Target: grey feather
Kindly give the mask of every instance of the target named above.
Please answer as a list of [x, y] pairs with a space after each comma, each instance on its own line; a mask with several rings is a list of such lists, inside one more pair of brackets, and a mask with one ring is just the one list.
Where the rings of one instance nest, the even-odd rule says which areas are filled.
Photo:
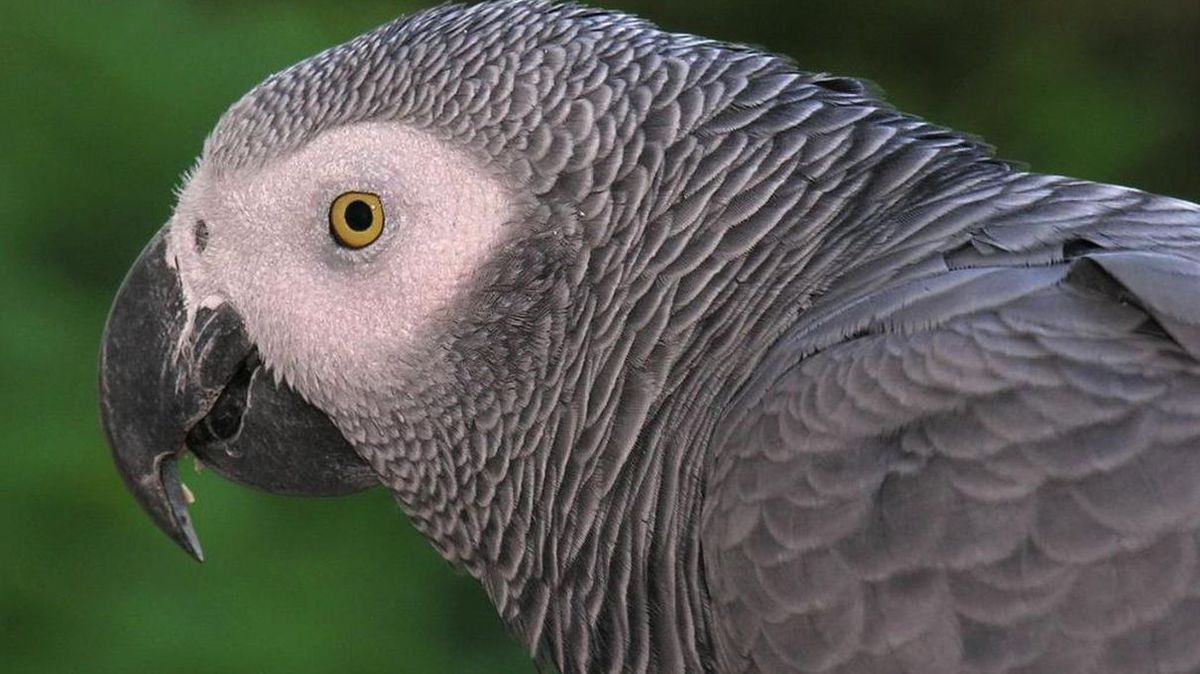
[[[1190, 604], [1200, 577], [1196, 562], [1200, 508], [1200, 368], [1192, 350], [1200, 267], [1193, 252], [1097, 252], [1032, 268], [1011, 265], [1014, 246], [899, 283], [828, 309], [828, 319], [805, 322], [776, 346], [758, 380], [731, 406], [713, 449], [716, 460], [705, 507], [703, 538], [723, 666], [735, 670], [869, 672], [882, 659], [903, 672], [1128, 671], [1132, 647], [1152, 661], [1166, 646], [1147, 649], [1147, 634], [1182, 634], [1200, 621]], [[832, 553], [859, 610], [889, 633], [840, 641], [819, 661], [788, 660], [790, 650], [820, 634], [824, 613], [839, 606], [792, 600], [813, 595], [803, 584], [813, 562]], [[946, 601], [916, 600], [908, 620], [892, 622], [885, 608], [864, 599], [913, 574], [946, 589]], [[1200, 652], [1180, 644], [1159, 671], [1200, 671]], [[904, 659], [900, 649], [946, 641], [958, 649], [921, 663]], [[833, 536], [811, 543], [816, 518], [838, 524]], [[780, 640], [777, 626], [787, 624], [797, 636], [792, 646]], [[766, 473], [789, 476], [769, 482], [745, 478]], [[854, 513], [855, 527], [828, 513]]]
[[896, 111], [855, 81], [801, 72], [793, 63], [749, 48], [664, 32], [625, 14], [519, 0], [437, 8], [394, 22], [272, 77], [231, 108], [207, 142], [204, 159], [223, 175], [267, 165], [338, 126], [380, 120], [415, 129], [464, 154], [507, 185], [527, 208], [405, 381], [329, 412], [439, 552], [482, 582], [504, 620], [535, 655], [562, 671], [983, 672], [1200, 672], [1200, 311], [1200, 206], [1135, 190], [1019, 171], [979, 142]]

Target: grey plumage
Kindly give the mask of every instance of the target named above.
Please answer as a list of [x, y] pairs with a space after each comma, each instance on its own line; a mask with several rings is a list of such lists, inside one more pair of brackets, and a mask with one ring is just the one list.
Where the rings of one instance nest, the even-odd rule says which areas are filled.
[[780, 343], [770, 358], [780, 364], [746, 388], [713, 446], [717, 465], [709, 486], [703, 539], [715, 616], [729, 667], [750, 665], [765, 671], [1188, 672], [1200, 670], [1195, 529], [1200, 505], [1200, 465], [1195, 456], [1200, 416], [1195, 315], [1187, 316], [1200, 267], [1190, 258], [1161, 253], [1099, 252], [1049, 265], [1025, 266], [1031, 251], [995, 251], [967, 266], [924, 275], [838, 309], [837, 330], [853, 329], [854, 338], [830, 337], [821, 325], [807, 325]]
[[743, 47], [667, 33], [620, 13], [518, 1], [443, 7], [395, 22], [270, 78], [228, 111], [206, 144], [200, 170], [228, 180], [283, 161], [332, 129], [379, 121], [426, 134], [503, 183], [516, 205], [504, 238], [404, 359], [380, 360], [387, 384], [335, 380], [265, 345], [298, 326], [261, 309], [249, 313], [267, 367], [329, 416], [438, 551], [482, 582], [506, 623], [534, 654], [562, 671], [991, 672], [1200, 672], [1200, 314], [1200, 206], [1135, 190], [1019, 171], [974, 140], [895, 111], [855, 80], [804, 73], [786, 60]]

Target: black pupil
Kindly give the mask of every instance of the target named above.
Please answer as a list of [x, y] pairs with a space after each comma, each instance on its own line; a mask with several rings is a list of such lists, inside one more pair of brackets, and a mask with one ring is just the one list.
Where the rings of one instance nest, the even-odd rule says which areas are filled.
[[353, 230], [357, 232], [362, 232], [367, 230], [371, 227], [373, 220], [373, 210], [368, 204], [361, 200], [354, 200], [347, 205], [345, 209], [345, 220], [348, 226]]

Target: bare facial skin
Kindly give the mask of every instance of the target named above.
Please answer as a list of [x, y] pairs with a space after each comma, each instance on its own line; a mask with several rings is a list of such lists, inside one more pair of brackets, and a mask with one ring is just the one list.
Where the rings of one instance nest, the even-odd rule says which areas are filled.
[[[267, 365], [309, 397], [320, 400], [325, 390], [347, 387], [370, 390], [378, 379], [395, 377], [395, 363], [403, 362], [416, 336], [470, 280], [473, 272], [503, 238], [513, 214], [513, 201], [503, 186], [469, 158], [425, 134], [396, 123], [366, 122], [330, 129], [299, 150], [255, 167], [220, 173], [203, 160], [182, 192], [171, 226], [171, 252], [180, 269], [189, 305], [227, 301], [243, 315], [250, 335]], [[341, 246], [330, 233], [329, 210], [334, 198], [347, 191], [364, 191], [380, 195], [386, 220], [381, 238], [361, 250]], [[209, 239], [202, 253], [195, 246], [194, 222], [205, 221]]]

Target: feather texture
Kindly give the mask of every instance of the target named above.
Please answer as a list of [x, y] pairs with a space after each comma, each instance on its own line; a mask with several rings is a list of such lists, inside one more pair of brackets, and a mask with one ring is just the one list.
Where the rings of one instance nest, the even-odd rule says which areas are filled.
[[229, 110], [205, 145], [206, 169], [227, 176], [277, 162], [332, 128], [366, 122], [398, 124], [468, 158], [507, 187], [522, 207], [505, 240], [392, 385], [371, 391], [324, 391], [330, 414], [439, 552], [482, 582], [505, 622], [536, 656], [561, 671], [982, 672], [1200, 672], [1200, 600], [1196, 527], [1200, 520], [1200, 262], [1200, 207], [1134, 190], [1024, 172], [994, 158], [985, 144], [892, 109], [855, 80], [802, 72], [787, 60], [745, 47], [663, 32], [627, 14], [521, 0], [436, 8], [389, 24], [268, 79]]
[[[1188, 245], [1148, 252], [1100, 249], [1066, 260], [1046, 240], [989, 250], [974, 238], [966, 249], [941, 256], [942, 270], [916, 273], [853, 300], [822, 303], [776, 348], [755, 381], [731, 407], [715, 441], [702, 534], [722, 668], [728, 671], [819, 672], [1192, 672], [1200, 670], [1198, 592], [1200, 588], [1200, 364], [1196, 357], [1200, 261], [1200, 236]], [[1064, 219], [1064, 229], [1089, 229], [1093, 239], [1115, 239], [1144, 226], [1128, 211], [1116, 221]], [[1042, 228], [1034, 211], [1025, 227]]]

